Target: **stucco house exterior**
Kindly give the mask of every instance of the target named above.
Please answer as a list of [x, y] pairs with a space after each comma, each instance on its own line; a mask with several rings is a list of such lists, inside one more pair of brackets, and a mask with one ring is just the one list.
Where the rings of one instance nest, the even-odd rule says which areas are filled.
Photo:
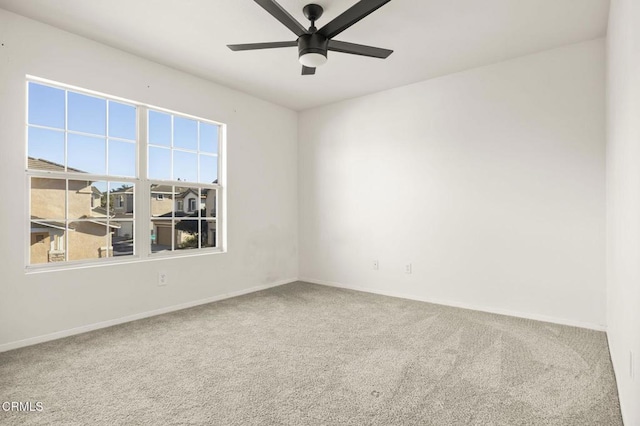
[[111, 207], [110, 209], [114, 219], [119, 222], [120, 228], [115, 231], [115, 235], [119, 237], [128, 238], [133, 237], [134, 229], [133, 231], [134, 197], [134, 186], [123, 186], [123, 187], [113, 190], [109, 194]]
[[[30, 264], [37, 264], [69, 260], [80, 260], [113, 256], [112, 232], [120, 227], [117, 223], [106, 221], [108, 213], [100, 206], [102, 194], [89, 180], [69, 180], [69, 186], [67, 191], [65, 179], [42, 177], [32, 177], [31, 181], [30, 200], [31, 231], [30, 244]], [[48, 161], [29, 157], [29, 168], [40, 170], [65, 171], [62, 165]]]

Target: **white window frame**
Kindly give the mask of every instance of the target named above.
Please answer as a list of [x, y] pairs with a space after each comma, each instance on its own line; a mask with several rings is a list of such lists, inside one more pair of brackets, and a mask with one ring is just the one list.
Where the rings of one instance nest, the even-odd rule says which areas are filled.
[[[226, 253], [226, 197], [225, 172], [226, 136], [227, 132], [226, 124], [212, 120], [106, 94], [34, 76], [27, 75], [25, 82], [25, 128], [24, 145], [26, 209], [24, 216], [26, 224], [25, 229], [25, 273], [31, 273], [127, 263], [143, 262], [164, 259]], [[31, 82], [81, 94], [105, 99], [134, 106], [137, 112], [136, 169], [136, 178], [131, 178], [118, 176], [37, 170], [29, 170], [28, 165], [28, 127], [39, 127], [28, 123], [29, 104], [28, 89]], [[94, 259], [68, 261], [30, 265], [31, 243], [31, 222], [30, 217], [31, 207], [30, 180], [33, 177], [55, 178], [130, 183], [135, 186], [133, 197], [134, 213], [133, 217], [134, 237], [134, 255]], [[218, 177], [216, 184], [205, 184], [194, 182], [148, 179], [148, 128], [147, 123], [149, 109], [218, 126], [218, 150], [217, 155]], [[151, 253], [150, 227], [151, 221], [150, 201], [151, 197], [150, 188], [152, 184], [196, 187], [214, 189], [216, 193], [215, 219], [216, 225], [216, 247], [204, 247], [196, 249]], [[67, 104], [65, 100], [65, 118], [67, 115]], [[65, 139], [68, 131], [65, 121]], [[201, 218], [197, 220], [209, 220], [212, 218]], [[65, 164], [67, 156], [65, 143]], [[68, 247], [65, 240], [61, 243]]]

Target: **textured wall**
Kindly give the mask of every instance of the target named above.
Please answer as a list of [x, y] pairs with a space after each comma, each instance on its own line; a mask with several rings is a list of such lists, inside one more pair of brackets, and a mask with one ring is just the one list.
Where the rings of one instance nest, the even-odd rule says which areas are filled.
[[[300, 278], [399, 295], [598, 328], [605, 327], [605, 43], [601, 39], [544, 52], [300, 113], [299, 133]], [[373, 271], [372, 260], [379, 260], [379, 271]], [[412, 263], [413, 274], [404, 273], [407, 264]]]
[[629, 0], [612, 0], [608, 37], [608, 104], [607, 183], [607, 302], [607, 323], [610, 348], [618, 385], [623, 416], [627, 425], [640, 425], [640, 27], [640, 2]]
[[[0, 211], [3, 227], [0, 249], [2, 276], [0, 280], [0, 350], [35, 341], [40, 336], [166, 308], [297, 278], [297, 171], [296, 166], [297, 114], [289, 110], [28, 19], [0, 10], [0, 135], [0, 149], [4, 166], [0, 168], [0, 191], [11, 196], [12, 206], [3, 205]], [[25, 274], [24, 262], [29, 247], [25, 174], [25, 75], [32, 75], [222, 122], [227, 124], [228, 253], [172, 259], [35, 274]], [[165, 287], [157, 287], [157, 276], [159, 269], [167, 273], [169, 284]]]

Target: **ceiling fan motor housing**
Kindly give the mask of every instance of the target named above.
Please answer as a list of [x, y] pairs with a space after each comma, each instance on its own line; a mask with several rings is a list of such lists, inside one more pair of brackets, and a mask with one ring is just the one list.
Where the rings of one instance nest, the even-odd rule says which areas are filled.
[[320, 54], [327, 57], [328, 43], [328, 39], [322, 35], [318, 33], [314, 33], [312, 34], [305, 34], [299, 37], [298, 41], [298, 45], [299, 57], [300, 57], [306, 54], [313, 53]]

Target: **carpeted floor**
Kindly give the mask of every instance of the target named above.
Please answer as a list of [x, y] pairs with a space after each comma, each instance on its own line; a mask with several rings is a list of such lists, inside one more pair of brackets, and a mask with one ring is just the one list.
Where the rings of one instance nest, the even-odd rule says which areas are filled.
[[169, 424], [243, 425], [261, 424], [290, 425], [621, 425], [618, 399], [605, 334], [600, 332], [301, 283], [296, 283], [257, 293], [0, 354], [0, 401], [41, 401], [44, 411], [28, 413], [0, 412], [0, 424], [158, 425]]

